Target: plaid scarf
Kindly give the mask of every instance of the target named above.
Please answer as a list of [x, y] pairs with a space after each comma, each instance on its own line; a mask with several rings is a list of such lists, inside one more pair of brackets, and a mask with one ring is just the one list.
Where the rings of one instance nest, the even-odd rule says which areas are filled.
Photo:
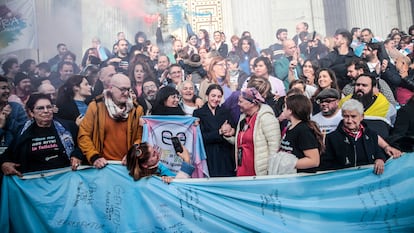
[[124, 107], [120, 108], [119, 106], [115, 104], [111, 96], [108, 91], [109, 90], [105, 90], [103, 93], [104, 95], [105, 105], [108, 111], [110, 117], [115, 120], [127, 120], [129, 112], [134, 108], [132, 97], [130, 95]]

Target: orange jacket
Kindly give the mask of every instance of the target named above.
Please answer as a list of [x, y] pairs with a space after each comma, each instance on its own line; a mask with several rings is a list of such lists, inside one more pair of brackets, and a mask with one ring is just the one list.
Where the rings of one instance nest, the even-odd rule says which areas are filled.
[[[106, 117], [108, 117], [106, 107], [104, 103], [103, 97], [99, 97], [90, 103], [84, 118], [81, 123], [79, 128], [78, 137], [78, 143], [79, 147], [88, 160], [91, 164], [98, 158], [102, 156], [103, 146], [103, 142], [105, 139], [104, 125]], [[139, 120], [143, 113], [143, 108], [139, 105], [134, 102], [134, 107], [129, 114], [127, 121], [128, 125], [127, 140], [128, 138], [127, 145], [129, 149], [133, 144], [140, 143], [142, 138], [142, 126], [139, 125]]]

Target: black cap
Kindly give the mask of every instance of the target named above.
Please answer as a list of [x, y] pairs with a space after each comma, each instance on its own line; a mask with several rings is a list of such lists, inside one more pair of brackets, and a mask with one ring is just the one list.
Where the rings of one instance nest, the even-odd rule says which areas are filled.
[[323, 99], [330, 98], [340, 99], [340, 94], [337, 90], [332, 88], [327, 88], [329, 89], [325, 89], [320, 92], [316, 97], [317, 100]]

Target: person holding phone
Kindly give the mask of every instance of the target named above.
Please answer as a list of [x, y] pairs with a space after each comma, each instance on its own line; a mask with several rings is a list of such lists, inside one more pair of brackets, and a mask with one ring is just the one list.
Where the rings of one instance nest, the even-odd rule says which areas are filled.
[[174, 147], [178, 156], [182, 158], [183, 162], [180, 171], [176, 174], [169, 170], [166, 166], [159, 162], [160, 160], [160, 149], [156, 146], [152, 146], [146, 142], [138, 144], [134, 144], [128, 151], [125, 164], [129, 173], [129, 175], [133, 177], [134, 181], [138, 181], [140, 179], [144, 177], [155, 175], [160, 175], [164, 183], [170, 183], [173, 178], [190, 178], [195, 168], [190, 164], [190, 155], [187, 149], [180, 143], [177, 145], [180, 146], [180, 151], [178, 148]]

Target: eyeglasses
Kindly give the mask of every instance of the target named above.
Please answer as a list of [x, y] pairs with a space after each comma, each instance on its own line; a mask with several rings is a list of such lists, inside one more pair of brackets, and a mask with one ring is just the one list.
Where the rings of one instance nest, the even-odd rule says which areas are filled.
[[123, 87], [121, 88], [114, 85], [111, 85], [121, 91], [121, 93], [130, 92], [131, 88]]
[[45, 111], [50, 111], [54, 108], [53, 107], [52, 105], [48, 105], [44, 106], [38, 106], [34, 107], [34, 110], [38, 111], [42, 111], [47, 110]]
[[335, 101], [338, 99], [332, 99], [328, 98], [326, 99], [319, 99], [315, 102], [318, 104], [326, 103], [330, 103]]
[[218, 63], [214, 65], [221, 66], [222, 68], [226, 68], [227, 66], [227, 65], [222, 63]]
[[143, 90], [145, 91], [149, 90], [153, 90], [157, 89], [157, 86], [155, 85], [150, 85], [148, 86], [143, 86]]

